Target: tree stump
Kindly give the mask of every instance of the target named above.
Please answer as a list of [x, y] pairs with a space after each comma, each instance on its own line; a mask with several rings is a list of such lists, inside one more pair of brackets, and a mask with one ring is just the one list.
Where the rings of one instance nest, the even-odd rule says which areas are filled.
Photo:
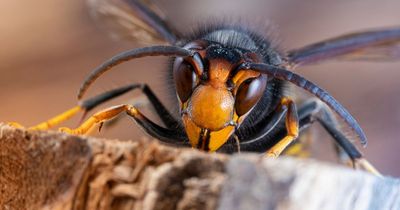
[[146, 210], [159, 209], [227, 209], [231, 210], [248, 209], [342, 209], [400, 209], [400, 181], [392, 178], [379, 178], [366, 173], [329, 164], [308, 160], [299, 160], [290, 158], [268, 159], [256, 154], [239, 154], [235, 155], [209, 154], [192, 149], [174, 148], [162, 145], [155, 141], [145, 139], [132, 141], [109, 140], [82, 136], [73, 136], [57, 132], [28, 131], [12, 128], [6, 125], [0, 125], [0, 209], [142, 209]]

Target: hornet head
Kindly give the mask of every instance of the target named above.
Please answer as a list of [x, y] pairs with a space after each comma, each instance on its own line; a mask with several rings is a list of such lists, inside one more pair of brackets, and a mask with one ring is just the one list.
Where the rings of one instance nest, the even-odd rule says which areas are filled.
[[267, 82], [267, 77], [259, 72], [248, 70], [240, 70], [239, 72], [237, 67], [245, 62], [259, 62], [260, 58], [255, 53], [242, 49], [226, 47], [220, 44], [203, 40], [198, 40], [185, 45], [185, 48], [196, 52], [191, 59], [179, 58], [175, 59], [173, 67], [173, 74], [178, 98], [180, 102], [181, 117], [188, 137], [192, 146], [193, 147], [207, 151], [216, 151], [230, 138], [262, 96], [265, 90]]

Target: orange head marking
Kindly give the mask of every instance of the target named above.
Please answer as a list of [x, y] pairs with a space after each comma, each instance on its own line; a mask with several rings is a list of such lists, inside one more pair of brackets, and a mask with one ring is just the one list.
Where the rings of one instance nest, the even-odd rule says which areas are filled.
[[229, 78], [231, 70], [234, 66], [230, 63], [227, 61], [223, 59], [212, 59], [214, 60], [209, 60], [209, 65], [208, 74], [209, 78], [208, 83], [212, 86], [216, 88], [226, 88], [226, 83]]
[[234, 98], [229, 90], [220, 88], [216, 88], [210, 85], [201, 85], [192, 93], [192, 98], [188, 105], [188, 113], [193, 122], [200, 127], [208, 129], [212, 131], [217, 131], [228, 125], [233, 118]]
[[231, 138], [236, 129], [262, 96], [266, 86], [266, 77], [257, 72], [250, 70], [235, 72], [237, 66], [245, 61], [245, 57], [243, 53], [235, 49], [231, 49], [203, 42], [187, 44], [187, 47], [197, 52], [195, 60], [190, 60], [176, 59], [174, 65], [174, 78], [178, 95], [181, 105], [182, 120], [188, 137], [192, 146], [196, 148], [208, 151], [216, 151]]

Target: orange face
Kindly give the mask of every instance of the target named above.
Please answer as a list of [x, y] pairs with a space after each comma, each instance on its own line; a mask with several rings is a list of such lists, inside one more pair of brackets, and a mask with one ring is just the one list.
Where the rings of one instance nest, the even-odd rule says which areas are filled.
[[[192, 147], [207, 151], [216, 151], [228, 140], [239, 126], [249, 112], [256, 104], [263, 94], [266, 86], [266, 77], [257, 72], [249, 70], [244, 70], [235, 72], [237, 66], [246, 61], [243, 55], [235, 51], [218, 46], [201, 46], [201, 49], [197, 44], [196, 48], [197, 54], [193, 60], [185, 60], [181, 58], [176, 59], [174, 65], [174, 77], [177, 93], [180, 103], [182, 118], [186, 132]], [[189, 44], [192, 48], [193, 43]]]

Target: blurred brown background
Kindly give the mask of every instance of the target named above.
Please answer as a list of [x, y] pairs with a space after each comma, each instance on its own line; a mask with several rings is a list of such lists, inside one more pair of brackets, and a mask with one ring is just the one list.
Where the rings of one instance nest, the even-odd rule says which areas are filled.
[[[104, 31], [98, 29], [88, 14], [85, 2], [58, 0], [27, 1], [1, 0], [0, 8], [0, 121], [16, 121], [26, 125], [32, 125], [50, 117], [76, 104], [76, 92], [81, 82], [91, 69], [113, 55], [124, 50], [140, 46], [134, 43], [111, 40]], [[292, 49], [317, 41], [350, 32], [371, 28], [400, 26], [400, 2], [395, 0], [312, 1], [306, 0], [268, 0], [238, 1], [226, 0], [217, 2], [210, 0], [204, 1], [160, 0], [160, 7], [165, 9], [177, 28], [183, 31], [188, 30], [195, 24], [206, 17], [239, 17], [255, 24], [272, 25], [281, 41], [281, 48]], [[357, 118], [366, 133], [369, 140], [368, 148], [362, 150], [367, 158], [385, 174], [400, 176], [399, 160], [400, 134], [400, 62], [384, 63], [360, 62], [332, 62], [301, 68], [299, 72], [329, 91]], [[159, 57], [139, 60], [119, 66], [118, 70], [108, 73], [94, 85], [89, 94], [96, 93], [131, 82], [148, 82], [166, 103], [169, 97], [163, 83], [163, 68], [166, 60]], [[130, 139], [144, 135], [130, 120], [126, 118], [112, 128], [106, 129], [99, 135], [113, 138]], [[327, 147], [328, 141], [322, 138], [315, 150]], [[128, 96], [108, 104], [118, 104], [128, 100]], [[75, 126], [78, 118], [72, 120], [66, 125]]]

